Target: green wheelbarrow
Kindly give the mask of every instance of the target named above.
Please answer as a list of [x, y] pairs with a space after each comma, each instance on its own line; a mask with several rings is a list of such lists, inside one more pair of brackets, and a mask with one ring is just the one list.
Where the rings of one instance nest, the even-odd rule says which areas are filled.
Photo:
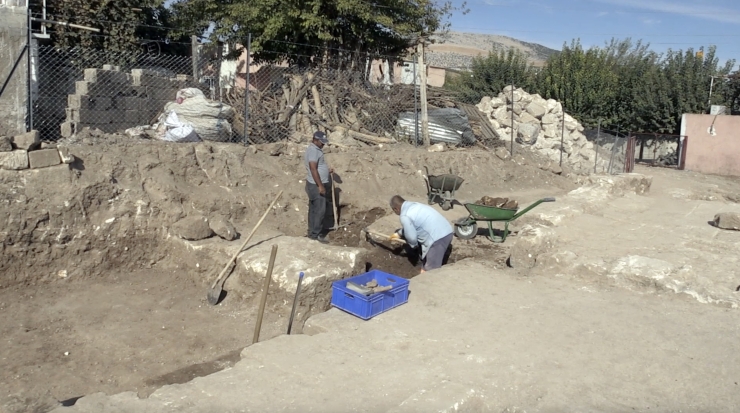
[[[470, 214], [454, 222], [454, 232], [457, 237], [461, 239], [473, 239], [477, 234], [478, 228], [477, 221], [487, 222], [489, 231], [488, 238], [492, 241], [498, 243], [503, 243], [508, 235], [509, 231], [508, 227], [510, 223], [531, 210], [543, 202], [554, 202], [555, 198], [550, 197], [541, 199], [521, 210], [517, 208], [509, 209], [470, 203], [462, 204]], [[502, 236], [496, 236], [493, 229], [492, 222], [504, 221], [504, 231]]]

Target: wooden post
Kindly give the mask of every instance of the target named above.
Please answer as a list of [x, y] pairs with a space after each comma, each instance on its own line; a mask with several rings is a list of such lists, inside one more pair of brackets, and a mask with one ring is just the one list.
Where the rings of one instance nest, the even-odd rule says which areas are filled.
[[222, 103], [222, 90], [221, 73], [221, 69], [223, 57], [223, 42], [219, 41], [217, 44], [217, 67], [216, 96], [216, 100]]
[[422, 38], [418, 46], [418, 62], [420, 70], [420, 96], [421, 112], [422, 134], [425, 147], [430, 145], [429, 128], [427, 106], [427, 73], [425, 63], [425, 39]]
[[197, 36], [193, 35], [191, 37], [191, 50], [192, 70], [193, 82], [197, 84], [199, 82], [198, 67], [199, 66], [198, 62], [199, 58], [198, 53], [198, 41]]

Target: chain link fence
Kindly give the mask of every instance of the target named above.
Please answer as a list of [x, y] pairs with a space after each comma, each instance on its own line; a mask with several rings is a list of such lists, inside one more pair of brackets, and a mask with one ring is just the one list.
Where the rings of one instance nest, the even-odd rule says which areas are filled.
[[[37, 49], [37, 83], [33, 106], [33, 128], [39, 131], [42, 141], [52, 141], [69, 137], [86, 127], [95, 128], [107, 133], [122, 132], [128, 128], [155, 123], [168, 103], [174, 101], [178, 90], [191, 87], [207, 90], [203, 83], [196, 82], [193, 77], [194, 67], [192, 57], [155, 54], [131, 53], [113, 53], [99, 50], [78, 48], [64, 49], [42, 46]], [[204, 68], [196, 65], [196, 71], [202, 72]]]

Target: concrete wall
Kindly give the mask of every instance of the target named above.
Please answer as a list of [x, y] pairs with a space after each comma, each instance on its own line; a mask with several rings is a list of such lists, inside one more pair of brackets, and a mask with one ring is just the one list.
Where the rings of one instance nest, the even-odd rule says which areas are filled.
[[[388, 73], [390, 68], [386, 61], [382, 60], [375, 60], [371, 63], [370, 72], [370, 81], [374, 84], [414, 84], [413, 76], [414, 62], [397, 62], [393, 64], [392, 74]], [[427, 71], [427, 86], [440, 87], [444, 86], [446, 70], [442, 68], [426, 65]], [[417, 68], [417, 77], [420, 75]]]
[[[11, 136], [25, 132], [26, 128], [27, 96], [27, 55], [24, 54], [0, 99], [0, 136]], [[27, 20], [26, 7], [7, 6], [4, 1], [0, 5], [0, 87], [10, 74], [13, 67], [27, 41], [27, 33], [26, 24]]]
[[684, 114], [682, 118], [681, 135], [687, 136], [688, 140], [686, 155], [685, 169], [703, 173], [731, 176], [740, 176], [740, 116], [730, 116], [724, 115], [716, 116], [705, 114]]

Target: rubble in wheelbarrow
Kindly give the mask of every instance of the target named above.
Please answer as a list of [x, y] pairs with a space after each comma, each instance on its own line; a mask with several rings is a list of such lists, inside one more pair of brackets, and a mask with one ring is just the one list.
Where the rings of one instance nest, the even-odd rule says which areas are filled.
[[481, 205], [501, 208], [508, 209], [518, 209], [518, 202], [515, 200], [511, 200], [507, 198], [484, 196], [479, 200], [475, 202], [477, 205]]

